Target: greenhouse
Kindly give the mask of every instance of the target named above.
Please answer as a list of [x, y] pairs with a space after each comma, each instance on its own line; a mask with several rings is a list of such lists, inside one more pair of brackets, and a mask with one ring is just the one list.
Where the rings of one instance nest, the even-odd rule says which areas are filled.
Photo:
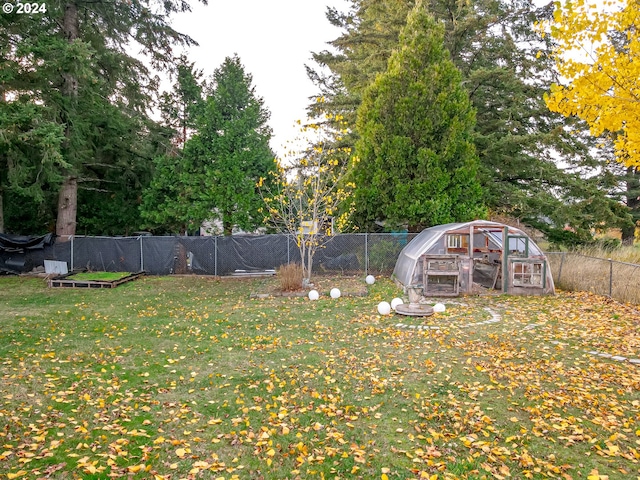
[[425, 229], [401, 250], [392, 277], [406, 289], [419, 288], [424, 296], [454, 296], [462, 294], [500, 292], [514, 294], [555, 294], [554, 283], [546, 256], [530, 237], [520, 229], [500, 223], [478, 220], [470, 222], [440, 225]]

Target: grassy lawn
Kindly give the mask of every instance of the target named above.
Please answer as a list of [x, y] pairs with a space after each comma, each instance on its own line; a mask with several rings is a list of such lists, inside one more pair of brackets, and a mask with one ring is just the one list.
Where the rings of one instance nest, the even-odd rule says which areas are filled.
[[[0, 277], [0, 479], [8, 478], [261, 479], [327, 478], [402, 479], [584, 478], [592, 480], [640, 478], [640, 366], [591, 355], [588, 350], [640, 359], [640, 318], [632, 308], [587, 294], [560, 294], [555, 297], [492, 297], [455, 299], [465, 305], [449, 304], [446, 312], [422, 319], [377, 316], [376, 304], [400, 294], [391, 281], [377, 281], [367, 297], [322, 298], [314, 303], [305, 298], [249, 299], [261, 280], [218, 280], [196, 277], [146, 277], [111, 290], [48, 289], [41, 279]], [[427, 330], [395, 327], [397, 323], [441, 327]], [[500, 322], [486, 324], [492, 313], [503, 316]]]

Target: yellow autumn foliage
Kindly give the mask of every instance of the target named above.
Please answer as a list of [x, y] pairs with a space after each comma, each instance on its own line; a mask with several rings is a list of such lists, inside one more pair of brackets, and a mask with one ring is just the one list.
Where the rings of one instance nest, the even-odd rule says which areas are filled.
[[[314, 253], [337, 231], [345, 228], [351, 212], [344, 208], [356, 186], [352, 181], [343, 186], [344, 177], [348, 163], [344, 154], [350, 155], [352, 149], [341, 147], [336, 148], [321, 125], [310, 123], [300, 127], [306, 135], [299, 140], [305, 140], [308, 146], [301, 152], [291, 151], [284, 159], [276, 159], [277, 171], [271, 173], [270, 183], [261, 177], [256, 184], [266, 208], [261, 211], [265, 214], [264, 221], [279, 231], [291, 235], [295, 240], [299, 250], [304, 276], [308, 281], [311, 275]], [[326, 119], [332, 119], [333, 115], [327, 114]]]
[[590, 0], [572, 0], [564, 3], [556, 2], [553, 22], [540, 25], [541, 31], [550, 33], [557, 44], [554, 53], [559, 74], [568, 82], [564, 85], [553, 85], [545, 100], [549, 108], [566, 116], [576, 116], [587, 122], [593, 135], [611, 134], [615, 142], [616, 159], [628, 166], [640, 166], [640, 160], [640, 73], [640, 38], [636, 33], [640, 27], [640, 3], [631, 0], [596, 2]]

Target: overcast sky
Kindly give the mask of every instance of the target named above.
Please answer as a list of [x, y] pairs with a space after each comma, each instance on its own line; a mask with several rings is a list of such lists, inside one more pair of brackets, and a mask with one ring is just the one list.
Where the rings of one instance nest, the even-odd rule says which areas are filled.
[[328, 42], [336, 38], [341, 32], [330, 25], [325, 16], [327, 6], [335, 7], [342, 11], [347, 11], [348, 2], [343, 0], [210, 0], [208, 7], [193, 2], [193, 12], [175, 16], [172, 24], [176, 30], [189, 35], [199, 43], [199, 47], [192, 47], [187, 53], [190, 60], [209, 77], [227, 56], [237, 53], [247, 72], [253, 76], [253, 83], [257, 94], [263, 98], [265, 105], [271, 113], [270, 125], [274, 134], [271, 144], [278, 155], [282, 155], [285, 142], [294, 140], [297, 130], [294, 125], [296, 120], [305, 120], [305, 109], [308, 103], [308, 97], [318, 92], [306, 76], [305, 64], [311, 64], [311, 52], [329, 49]]

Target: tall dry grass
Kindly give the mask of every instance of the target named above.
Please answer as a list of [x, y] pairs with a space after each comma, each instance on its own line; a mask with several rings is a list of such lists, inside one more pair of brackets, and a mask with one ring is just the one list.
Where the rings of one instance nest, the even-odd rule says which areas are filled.
[[281, 291], [294, 291], [302, 289], [303, 273], [303, 269], [300, 263], [292, 263], [287, 265], [283, 265], [278, 269], [277, 274], [280, 284]]
[[588, 256], [606, 259], [610, 259], [616, 261], [636, 264], [640, 264], [640, 245], [634, 246], [623, 246], [613, 249], [604, 249], [600, 247], [590, 246], [579, 249], [576, 253]]
[[602, 295], [606, 295], [623, 302], [640, 304], [640, 248], [627, 247], [610, 251], [594, 248], [583, 249], [578, 252], [568, 252], [548, 254], [554, 280], [556, 286], [564, 290], [587, 291]]

